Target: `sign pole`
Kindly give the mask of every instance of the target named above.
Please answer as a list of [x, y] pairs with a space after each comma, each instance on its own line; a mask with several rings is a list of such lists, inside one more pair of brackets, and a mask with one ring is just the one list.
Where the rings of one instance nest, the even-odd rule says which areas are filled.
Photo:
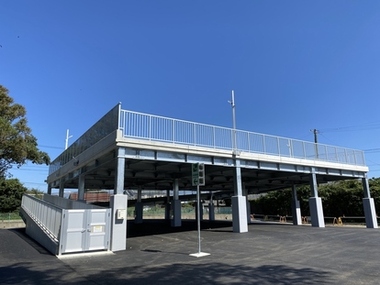
[[200, 212], [200, 193], [199, 184], [197, 184], [197, 220], [198, 238], [198, 254], [201, 254], [201, 240], [200, 229], [201, 231], [200, 224], [200, 219], [201, 221]]
[[205, 185], [204, 166], [204, 164], [196, 163], [192, 165], [192, 184], [193, 186], [197, 185], [197, 193], [196, 197], [197, 201], [197, 221], [198, 243], [198, 252], [190, 255], [191, 256], [197, 257], [201, 257], [211, 255], [208, 253], [201, 252], [201, 237], [200, 230], [201, 232], [201, 227], [200, 223], [201, 219], [200, 214], [201, 216], [200, 206], [201, 208], [200, 189], [200, 185]]

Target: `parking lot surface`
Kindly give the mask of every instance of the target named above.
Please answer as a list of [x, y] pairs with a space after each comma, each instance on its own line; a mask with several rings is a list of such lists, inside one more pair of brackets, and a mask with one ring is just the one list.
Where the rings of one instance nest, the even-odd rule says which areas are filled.
[[127, 250], [113, 253], [107, 252], [87, 254], [65, 255], [60, 258], [53, 256], [26, 235], [23, 229], [0, 229], [0, 284], [198, 284], [380, 284], [380, 233], [379, 229], [372, 229], [348, 227], [337, 227], [315, 228], [308, 226], [296, 226], [284, 224], [257, 222], [249, 225], [249, 233], [233, 234], [231, 222], [202, 223], [201, 240], [201, 250], [211, 255], [198, 258], [188, 255], [198, 252], [198, 239], [195, 221], [183, 221], [183, 228], [172, 228], [164, 221], [146, 220], [143, 224], [137, 225], [132, 222], [128, 222]]

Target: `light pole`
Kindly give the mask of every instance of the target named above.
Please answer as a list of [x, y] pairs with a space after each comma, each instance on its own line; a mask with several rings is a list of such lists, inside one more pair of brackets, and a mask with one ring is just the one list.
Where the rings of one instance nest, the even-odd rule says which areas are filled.
[[231, 101], [227, 101], [231, 104], [232, 109], [232, 113], [233, 129], [233, 136], [232, 141], [233, 155], [236, 156], [237, 154], [237, 146], [236, 129], [236, 120], [235, 107], [234, 94], [234, 90], [232, 90], [231, 95]]

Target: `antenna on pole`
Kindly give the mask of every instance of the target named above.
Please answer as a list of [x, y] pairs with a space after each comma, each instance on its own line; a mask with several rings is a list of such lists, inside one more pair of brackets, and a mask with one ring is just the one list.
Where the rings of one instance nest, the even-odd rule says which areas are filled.
[[65, 143], [65, 151], [68, 147], [68, 140], [72, 137], [74, 136], [70, 135], [69, 134], [69, 129], [67, 129]]

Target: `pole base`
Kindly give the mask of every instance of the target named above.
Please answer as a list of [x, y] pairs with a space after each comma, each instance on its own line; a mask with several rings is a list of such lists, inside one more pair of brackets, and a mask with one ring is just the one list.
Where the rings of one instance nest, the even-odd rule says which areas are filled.
[[211, 253], [197, 252], [199, 253], [189, 254], [189, 255], [194, 257], [198, 257], [196, 258], [200, 257], [209, 256], [210, 254]]

